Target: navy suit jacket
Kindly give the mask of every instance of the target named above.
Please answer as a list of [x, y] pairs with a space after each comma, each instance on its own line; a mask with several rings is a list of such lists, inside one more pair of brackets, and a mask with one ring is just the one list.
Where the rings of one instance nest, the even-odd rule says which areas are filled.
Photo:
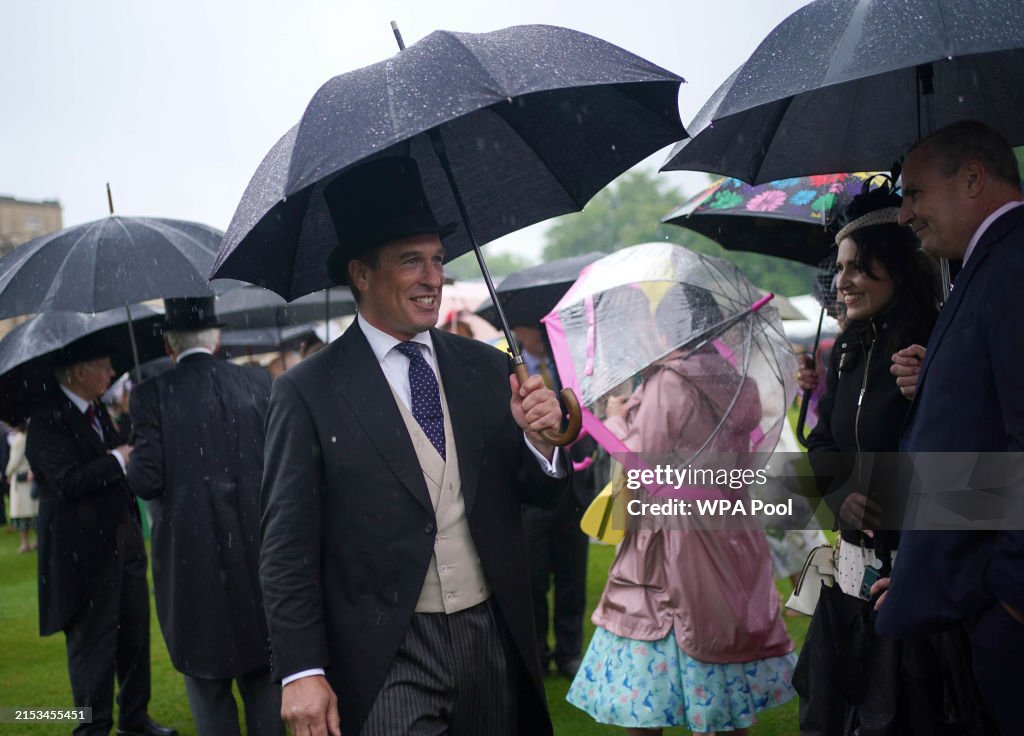
[[[1024, 284], [1024, 205], [1002, 215], [986, 230], [958, 278], [933, 330], [919, 377], [916, 394], [901, 435], [901, 451], [914, 453], [1024, 452], [1024, 309], [1020, 303]], [[881, 635], [910, 636], [964, 622], [975, 643], [997, 644], [1014, 625], [999, 600], [1024, 610], [1024, 531], [909, 531], [903, 533], [889, 593], [875, 625]], [[917, 456], [917, 462], [930, 462], [927, 458]], [[1024, 637], [1023, 625], [1016, 634]]]

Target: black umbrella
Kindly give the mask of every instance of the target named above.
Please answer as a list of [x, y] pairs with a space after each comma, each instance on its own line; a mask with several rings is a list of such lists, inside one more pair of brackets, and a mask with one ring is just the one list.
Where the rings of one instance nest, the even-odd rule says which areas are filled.
[[[556, 260], [527, 268], [508, 275], [496, 288], [505, 315], [511, 326], [540, 326], [540, 319], [550, 312], [578, 277], [583, 268], [606, 255], [602, 252], [595, 252]], [[475, 312], [500, 330], [501, 322], [489, 298]]]
[[271, 328], [275, 329], [307, 324], [316, 321], [328, 321], [333, 318], [355, 314], [355, 300], [347, 287], [339, 287], [307, 295], [288, 303], [276, 293], [258, 286], [247, 285], [224, 293], [218, 297], [215, 305], [217, 316], [227, 330], [245, 330], [261, 328]]
[[0, 260], [0, 318], [55, 311], [99, 312], [151, 299], [170, 297], [207, 296], [239, 285], [231, 282], [209, 283], [207, 279], [223, 235], [219, 230], [197, 223], [157, 218], [111, 216], [40, 237], [20, 246]]
[[219, 352], [226, 358], [236, 358], [258, 353], [297, 350], [303, 342], [317, 336], [314, 324], [288, 326], [281, 329], [268, 327], [236, 330], [226, 329], [222, 331]]
[[[95, 314], [68, 312], [49, 312], [40, 314], [17, 326], [0, 341], [0, 419], [11, 424], [19, 423], [28, 417], [36, 403], [58, 389], [52, 371], [51, 354], [85, 336], [101, 332], [101, 339], [112, 347], [111, 362], [116, 373], [123, 373], [134, 365], [126, 310], [122, 308]], [[163, 355], [165, 351], [162, 337], [156, 327], [163, 315], [142, 305], [134, 305], [129, 307], [140, 358], [142, 362]]]
[[[678, 116], [677, 95], [681, 78], [613, 45], [579, 32], [548, 26], [520, 26], [483, 34], [436, 32], [391, 59], [331, 79], [315, 94], [299, 124], [285, 135], [264, 159], [244, 194], [227, 233], [213, 276], [244, 279], [293, 298], [331, 285], [324, 262], [336, 244], [336, 235], [321, 192], [342, 171], [376, 156], [409, 155], [416, 159], [436, 220], [462, 224], [445, 242], [448, 259], [475, 248], [493, 299], [493, 288], [477, 245], [558, 214], [577, 211], [615, 176], [685, 133]], [[517, 366], [523, 361], [514, 349]]]
[[689, 126], [693, 138], [677, 145], [662, 170], [697, 170], [724, 174], [757, 184], [786, 177], [871, 169], [886, 169], [924, 133], [964, 118], [978, 119], [1001, 132], [1014, 145], [1024, 144], [1024, 4], [1017, 0], [817, 0], [793, 13], [771, 32], [748, 59], [714, 94]]

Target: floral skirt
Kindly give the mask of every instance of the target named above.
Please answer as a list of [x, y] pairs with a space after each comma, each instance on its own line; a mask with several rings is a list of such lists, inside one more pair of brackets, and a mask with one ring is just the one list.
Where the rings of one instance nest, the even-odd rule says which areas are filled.
[[636, 728], [684, 726], [695, 732], [726, 731], [750, 727], [760, 711], [786, 703], [796, 695], [790, 679], [797, 658], [795, 653], [746, 663], [710, 664], [695, 660], [680, 649], [672, 632], [663, 639], [649, 642], [623, 638], [598, 626], [567, 695], [567, 700], [601, 723]]

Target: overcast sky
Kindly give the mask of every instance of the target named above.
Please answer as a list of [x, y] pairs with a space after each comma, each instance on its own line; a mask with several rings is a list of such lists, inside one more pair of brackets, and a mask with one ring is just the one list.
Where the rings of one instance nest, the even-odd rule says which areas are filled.
[[[687, 124], [714, 89], [752, 52], [760, 40], [779, 22], [807, 0], [631, 0], [627, 2], [568, 0], [184, 0], [160, 3], [135, 0], [8, 0], [3, 7], [4, 37], [0, 47], [0, 77], [4, 100], [0, 123], [0, 194], [26, 199], [59, 199], [66, 227], [106, 216], [105, 182], [111, 182], [117, 214], [193, 219], [224, 230], [251, 175], [270, 146], [299, 119], [310, 96], [331, 76], [379, 61], [397, 52], [388, 21], [397, 20], [408, 45], [436, 29], [482, 32], [519, 24], [544, 23], [570, 27], [615, 43], [687, 78], [680, 96], [682, 119]], [[543, 225], [506, 237], [499, 248], [522, 248], [536, 254]], [[695, 192], [706, 175], [664, 175], [687, 191]], [[668, 149], [651, 158], [660, 165]]]

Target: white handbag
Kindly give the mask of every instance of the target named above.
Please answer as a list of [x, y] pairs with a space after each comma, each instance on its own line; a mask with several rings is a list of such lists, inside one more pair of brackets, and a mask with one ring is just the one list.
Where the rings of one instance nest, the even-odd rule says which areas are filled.
[[829, 587], [834, 586], [835, 578], [835, 547], [826, 544], [814, 548], [809, 554], [802, 570], [797, 585], [784, 606], [789, 609], [808, 616], [813, 615], [820, 595], [822, 583]]

